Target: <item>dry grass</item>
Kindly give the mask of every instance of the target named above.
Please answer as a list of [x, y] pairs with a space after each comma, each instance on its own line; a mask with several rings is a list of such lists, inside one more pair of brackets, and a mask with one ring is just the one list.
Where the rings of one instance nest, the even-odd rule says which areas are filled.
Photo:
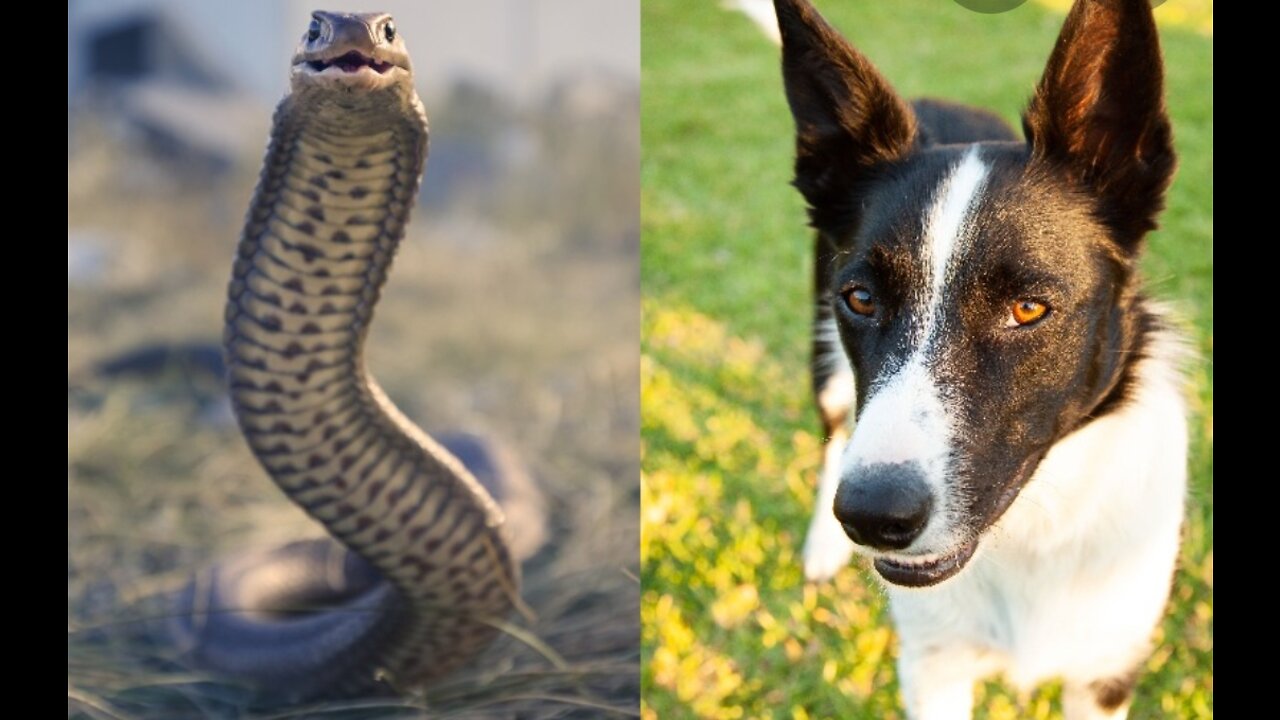
[[[272, 717], [338, 717], [497, 716], [546, 717], [638, 714], [638, 307], [635, 192], [627, 201], [600, 204], [595, 228], [632, 237], [601, 237], [596, 249], [553, 217], [523, 211], [491, 224], [482, 212], [504, 197], [419, 209], [389, 281], [369, 343], [369, 366], [395, 401], [427, 430], [459, 429], [498, 436], [529, 462], [548, 496], [554, 535], [549, 546], [526, 566], [524, 594], [537, 619], [510, 618], [516, 632], [534, 640], [505, 636], [478, 662], [423, 695], [395, 703], [377, 700], [292, 710]], [[157, 675], [126, 648], [85, 643], [95, 629], [121, 626], [136, 601], [184, 584], [191, 571], [241, 550], [269, 546], [323, 532], [269, 482], [220, 408], [221, 393], [216, 379], [172, 373], [136, 380], [106, 380], [93, 373], [94, 364], [146, 342], [219, 342], [225, 282], [243, 208], [252, 189], [254, 159], [224, 183], [197, 179], [82, 120], [69, 163], [69, 232], [105, 255], [102, 274], [68, 286], [68, 716], [92, 718], [238, 715], [238, 711], [200, 699], [181, 676]], [[579, 181], [623, 193], [635, 181], [638, 146], [634, 121], [610, 124], [617, 150], [632, 161], [590, 173], [571, 162], [579, 177], [527, 176], [566, 193]]]

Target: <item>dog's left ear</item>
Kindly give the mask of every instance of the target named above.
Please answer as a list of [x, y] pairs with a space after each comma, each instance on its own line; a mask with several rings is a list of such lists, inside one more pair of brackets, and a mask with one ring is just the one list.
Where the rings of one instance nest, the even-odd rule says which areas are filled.
[[1176, 164], [1170, 125], [1164, 106], [1162, 60], [1150, 0], [1075, 0], [1037, 90], [1022, 121], [1035, 160], [1066, 168], [1074, 181], [1091, 190], [1099, 200], [1100, 217], [1115, 230], [1117, 240], [1126, 252], [1136, 252], [1145, 233], [1154, 227]]

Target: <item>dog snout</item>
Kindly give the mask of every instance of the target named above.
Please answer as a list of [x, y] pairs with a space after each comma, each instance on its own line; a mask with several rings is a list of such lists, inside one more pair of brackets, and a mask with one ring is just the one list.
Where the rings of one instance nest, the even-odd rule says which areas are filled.
[[880, 550], [904, 550], [923, 532], [928, 521], [932, 503], [932, 497], [920, 467], [911, 463], [867, 465], [841, 480], [834, 503], [834, 512], [847, 534], [856, 543]]

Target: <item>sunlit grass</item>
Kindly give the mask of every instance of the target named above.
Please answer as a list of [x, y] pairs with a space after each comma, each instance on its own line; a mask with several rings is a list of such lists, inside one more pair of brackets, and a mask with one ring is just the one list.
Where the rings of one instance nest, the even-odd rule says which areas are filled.
[[[799, 196], [789, 186], [793, 132], [781, 88], [776, 51], [747, 19], [709, 3], [654, 0], [644, 3], [642, 221], [643, 318], [641, 536], [644, 716], [648, 718], [900, 718], [894, 664], [897, 650], [879, 587], [856, 564], [823, 585], [804, 582], [798, 553], [812, 506], [821, 446], [807, 384], [810, 241]], [[1160, 232], [1152, 235], [1145, 267], [1154, 295], [1174, 302], [1187, 319], [1200, 360], [1191, 367], [1192, 488], [1183, 551], [1172, 600], [1133, 703], [1133, 718], [1200, 718], [1212, 713], [1212, 38], [1179, 22], [1162, 21], [1168, 89], [1181, 163]], [[953, 3], [900, 2], [819, 3], [825, 14], [866, 52], [905, 95], [933, 94], [981, 104], [1014, 121], [1040, 72], [1061, 24], [1061, 14], [1033, 3], [997, 17], [971, 14]], [[979, 719], [1061, 718], [1056, 685], [1024, 697], [993, 681], [978, 687]]]

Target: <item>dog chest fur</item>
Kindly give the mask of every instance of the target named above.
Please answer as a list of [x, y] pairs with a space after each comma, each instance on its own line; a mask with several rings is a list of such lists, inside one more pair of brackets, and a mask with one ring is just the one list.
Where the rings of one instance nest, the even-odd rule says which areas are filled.
[[1185, 490], [1185, 414], [1175, 362], [1177, 344], [1171, 340], [1162, 357], [1145, 361], [1141, 394], [1119, 412], [1090, 424], [1057, 444], [1041, 463], [1031, 481], [995, 526], [966, 571], [949, 582], [921, 590], [886, 587], [905, 656], [947, 653], [947, 645], [984, 648], [987, 673], [1000, 671], [1024, 689], [1057, 675], [1084, 681], [1127, 672], [1146, 655], [1148, 635], [1162, 613], [1174, 571]]

